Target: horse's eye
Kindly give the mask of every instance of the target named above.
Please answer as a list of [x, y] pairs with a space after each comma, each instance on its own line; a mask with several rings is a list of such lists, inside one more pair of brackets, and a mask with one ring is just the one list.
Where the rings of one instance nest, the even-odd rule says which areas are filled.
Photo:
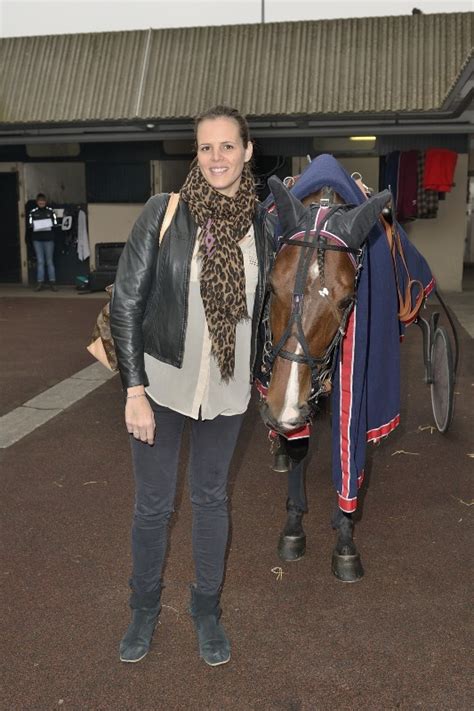
[[353, 296], [352, 295], [348, 295], [342, 299], [338, 302], [338, 308], [343, 311], [350, 306], [353, 300]]

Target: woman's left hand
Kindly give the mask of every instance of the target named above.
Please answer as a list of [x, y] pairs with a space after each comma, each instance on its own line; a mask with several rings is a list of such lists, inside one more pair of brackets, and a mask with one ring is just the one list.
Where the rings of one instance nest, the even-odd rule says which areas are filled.
[[155, 435], [155, 423], [153, 411], [145, 395], [143, 385], [136, 388], [129, 388], [125, 409], [125, 419], [127, 430], [136, 439], [149, 444], [153, 446]]

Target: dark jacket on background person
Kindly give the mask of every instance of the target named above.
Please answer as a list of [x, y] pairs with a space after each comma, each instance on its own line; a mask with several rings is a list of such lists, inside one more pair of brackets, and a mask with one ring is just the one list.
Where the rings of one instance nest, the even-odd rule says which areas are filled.
[[[28, 226], [30, 229], [29, 239], [37, 241], [49, 241], [54, 240], [54, 228], [57, 224], [57, 219], [53, 209], [48, 206], [43, 207], [43, 208], [36, 206], [28, 213]], [[40, 220], [44, 220], [49, 218], [52, 222], [52, 226], [50, 229], [35, 231], [34, 228], [34, 223]]]
[[[187, 205], [181, 200], [171, 223], [160, 246], [158, 247], [159, 232], [169, 198], [168, 194], [158, 194], [149, 199], [134, 226], [120, 258], [110, 307], [110, 320], [123, 386], [149, 385], [144, 366], [144, 352], [179, 369], [182, 365], [188, 314], [188, 298], [190, 269], [198, 228], [192, 217]], [[253, 222], [258, 263], [258, 281], [252, 318], [252, 338], [250, 368], [251, 374], [257, 360], [259, 324], [263, 308], [266, 289], [266, 280], [272, 264], [274, 251], [274, 219], [261, 205], [257, 205]]]

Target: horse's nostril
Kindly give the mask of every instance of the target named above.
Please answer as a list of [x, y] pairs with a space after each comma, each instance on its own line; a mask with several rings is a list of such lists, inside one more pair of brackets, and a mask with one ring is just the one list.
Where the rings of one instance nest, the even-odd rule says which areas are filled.
[[310, 411], [309, 407], [307, 403], [305, 403], [300, 406], [300, 416], [304, 417], [305, 418], [309, 416]]

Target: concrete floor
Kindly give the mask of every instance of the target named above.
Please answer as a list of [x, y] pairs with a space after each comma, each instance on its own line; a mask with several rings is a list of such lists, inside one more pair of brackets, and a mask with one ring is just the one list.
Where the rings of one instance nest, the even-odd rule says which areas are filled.
[[[409, 328], [402, 349], [402, 425], [377, 447], [368, 450], [366, 479], [357, 516], [356, 537], [367, 572], [362, 582], [344, 586], [330, 574], [330, 559], [335, 537], [328, 522], [335, 502], [330, 477], [330, 423], [324, 414], [316, 421], [307, 480], [310, 511], [304, 519], [308, 540], [306, 557], [295, 564], [282, 564], [275, 552], [285, 513], [286, 477], [272, 472], [267, 437], [253, 399], [245, 420], [230, 477], [232, 531], [223, 596], [224, 622], [233, 644], [232, 663], [216, 670], [207, 668], [197, 655], [193, 628], [188, 613], [188, 586], [194, 575], [191, 553], [191, 510], [186, 489], [187, 438], [182, 449], [176, 510], [173, 517], [161, 619], [150, 654], [139, 665], [122, 665], [118, 659], [118, 642], [128, 623], [129, 530], [134, 498], [128, 439], [123, 422], [123, 399], [118, 377], [112, 378], [9, 447], [0, 450], [2, 544], [1, 596], [3, 608], [0, 708], [5, 711], [259, 711], [468, 711], [472, 706], [472, 681], [469, 667], [471, 606], [472, 508], [474, 340], [459, 326], [461, 351], [453, 426], [445, 436], [434, 430], [429, 389], [423, 382], [420, 329]], [[7, 413], [86, 368], [92, 362], [84, 347], [103, 296], [23, 292], [21, 297], [0, 298], [2, 345], [0, 352], [0, 411]]]
[[463, 276], [463, 292], [446, 292], [445, 294], [447, 303], [454, 312], [459, 321], [473, 339], [474, 337], [474, 264], [469, 265], [465, 265]]

